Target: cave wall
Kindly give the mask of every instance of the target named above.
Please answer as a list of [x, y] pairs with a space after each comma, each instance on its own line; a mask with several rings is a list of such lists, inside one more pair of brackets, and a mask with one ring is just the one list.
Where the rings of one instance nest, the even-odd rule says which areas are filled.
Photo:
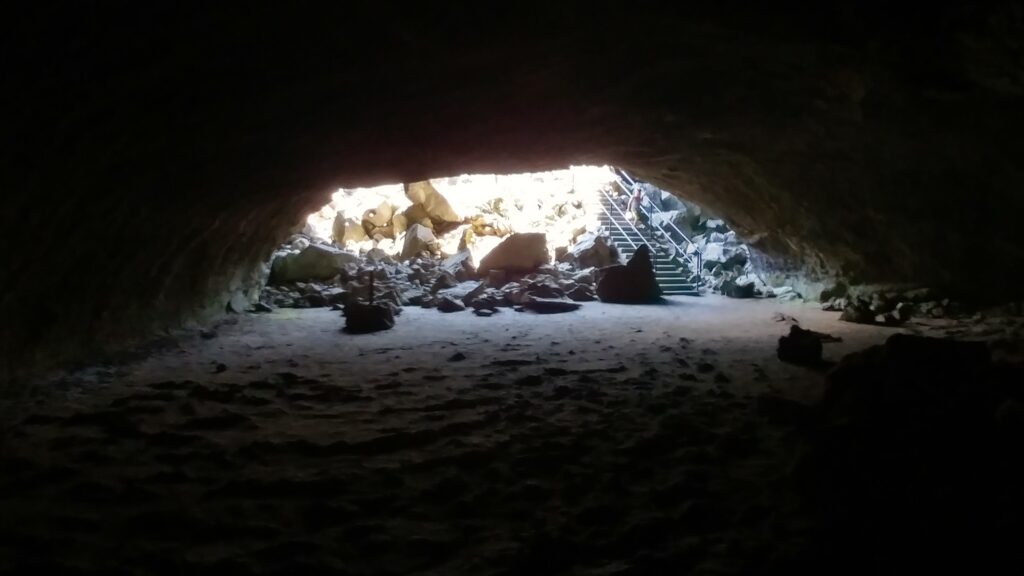
[[590, 163], [614, 163], [719, 213], [781, 270], [867, 282], [916, 281], [980, 299], [1020, 298], [1022, 289], [1010, 279], [1024, 258], [1015, 227], [1021, 212], [1024, 64], [1019, 43], [1024, 27], [1020, 3], [931, 7], [926, 11], [850, 1], [809, 8], [786, 3], [754, 8], [722, 1], [668, 8], [586, 4], [447, 7], [405, 6], [381, 2], [333, 7], [221, 7], [192, 12], [154, 5], [119, 11], [104, 3], [85, 3], [15, 15], [1, 40], [9, 88], [1, 97], [9, 117], [4, 155], [2, 376], [29, 365], [82, 357], [222, 309], [228, 295], [307, 212], [324, 203], [332, 189], [477, 172], [523, 172]]

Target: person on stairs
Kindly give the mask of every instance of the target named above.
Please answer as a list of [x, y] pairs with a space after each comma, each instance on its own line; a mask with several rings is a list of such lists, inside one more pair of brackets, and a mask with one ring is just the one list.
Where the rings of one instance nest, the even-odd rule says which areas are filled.
[[643, 198], [643, 193], [639, 182], [633, 184], [632, 194], [627, 207], [627, 217], [633, 222], [634, 226], [643, 227], [640, 218], [640, 209]]

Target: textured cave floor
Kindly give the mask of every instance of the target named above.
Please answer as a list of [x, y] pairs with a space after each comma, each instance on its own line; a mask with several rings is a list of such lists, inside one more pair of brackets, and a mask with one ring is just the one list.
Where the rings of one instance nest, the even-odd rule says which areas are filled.
[[539, 574], [763, 573], [807, 567], [815, 532], [791, 475], [802, 446], [792, 415], [819, 397], [823, 373], [778, 362], [775, 340], [789, 329], [772, 314], [791, 314], [804, 326], [844, 338], [825, 347], [828, 360], [882, 341], [895, 329], [848, 324], [812, 305], [702, 298], [673, 298], [663, 305], [634, 307], [589, 303], [576, 313], [544, 316], [506, 310], [490, 318], [406, 308], [393, 331], [361, 336], [342, 334], [340, 313], [323, 310], [282, 310], [266, 315], [242, 315], [219, 326], [215, 338], [184, 337], [131, 364], [85, 368], [42, 384], [18, 406], [19, 423], [5, 430], [0, 467], [0, 572], [146, 573]]

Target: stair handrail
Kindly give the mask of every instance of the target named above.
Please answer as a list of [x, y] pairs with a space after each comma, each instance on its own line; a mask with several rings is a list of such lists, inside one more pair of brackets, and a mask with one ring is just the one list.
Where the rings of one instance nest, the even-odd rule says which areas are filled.
[[[652, 258], [657, 252], [655, 246], [646, 240], [634, 224], [630, 223], [629, 219], [617, 204], [612, 196], [604, 188], [600, 188], [600, 192], [624, 219], [632, 230], [637, 233], [643, 243], [649, 247], [652, 253]], [[610, 211], [601, 202], [601, 208], [608, 216], [613, 225], [619, 230], [635, 251], [638, 246], [632, 240], [629, 235], [616, 220]]]
[[[682, 254], [683, 261], [692, 261], [695, 266], [694, 273], [700, 273], [702, 262], [702, 253], [695, 243], [672, 222], [667, 219], [662, 219], [662, 223], [655, 224], [654, 214], [665, 214], [650, 201], [650, 211], [646, 210], [642, 200], [638, 208], [647, 215], [648, 223], [662, 232], [667, 240], [676, 250], [677, 254]], [[616, 183], [628, 194], [632, 194], [632, 189], [636, 182], [624, 171], [620, 169], [615, 169]], [[664, 229], [665, 224], [669, 225], [690, 246], [694, 247], [694, 254], [688, 254], [685, 249], [674, 241], [671, 236]], [[628, 181], [629, 187], [622, 181]]]

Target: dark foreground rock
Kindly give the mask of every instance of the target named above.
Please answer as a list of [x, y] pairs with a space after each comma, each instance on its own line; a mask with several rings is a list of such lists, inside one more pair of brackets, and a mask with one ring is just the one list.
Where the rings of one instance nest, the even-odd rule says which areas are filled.
[[884, 344], [845, 357], [828, 376], [818, 427], [813, 436], [813, 448], [804, 464], [802, 478], [820, 513], [825, 556], [853, 559], [844, 574], [885, 565], [887, 573], [951, 570], [991, 574], [994, 567], [1008, 561], [1019, 563], [1021, 556], [1010, 535], [1024, 533], [1024, 461], [1020, 457], [1024, 428], [1019, 412], [1015, 417], [1012, 409], [1024, 396], [1024, 366], [992, 363], [985, 343], [955, 341], [896, 334]]
[[614, 265], [602, 269], [602, 275], [597, 286], [597, 296], [602, 302], [632, 304], [644, 304], [658, 302], [661, 296], [661, 291], [656, 279], [650, 251], [646, 245], [641, 245], [626, 265]]
[[823, 361], [822, 357], [823, 347], [821, 339], [814, 333], [792, 324], [788, 335], [780, 337], [778, 341], [777, 356], [782, 361], [800, 365], [813, 366], [820, 365]]
[[343, 312], [346, 320], [345, 331], [352, 333], [367, 333], [391, 329], [395, 322], [392, 308], [386, 304], [368, 304], [355, 301], [345, 304]]

